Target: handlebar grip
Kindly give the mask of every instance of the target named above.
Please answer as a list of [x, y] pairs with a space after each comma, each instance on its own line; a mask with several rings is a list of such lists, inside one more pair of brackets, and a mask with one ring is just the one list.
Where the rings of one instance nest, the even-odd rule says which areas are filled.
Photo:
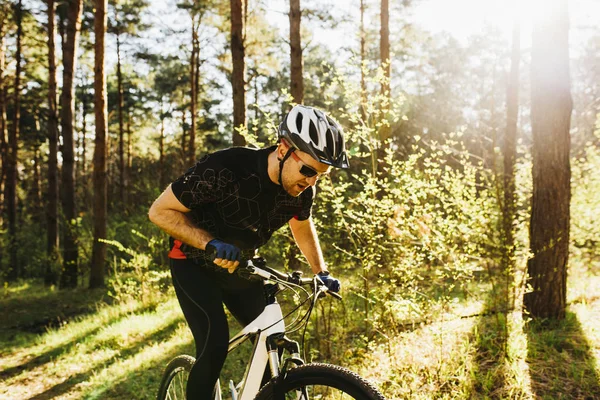
[[343, 301], [343, 298], [339, 293], [331, 291], [327, 291], [327, 295], [328, 294], [332, 296], [341, 301], [342, 299]]

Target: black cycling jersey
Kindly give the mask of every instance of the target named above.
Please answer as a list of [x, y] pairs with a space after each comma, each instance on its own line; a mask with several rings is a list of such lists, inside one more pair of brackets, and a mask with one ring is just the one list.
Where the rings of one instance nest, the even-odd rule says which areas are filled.
[[[291, 196], [281, 186], [271, 182], [267, 168], [269, 154], [275, 150], [275, 146], [262, 149], [253, 149], [241, 147], [231, 148], [213, 153], [204, 157], [172, 184], [172, 191], [180, 202], [192, 211], [187, 214], [195, 225], [211, 233], [214, 237], [239, 247], [246, 254], [265, 244], [276, 230], [293, 218], [304, 220], [309, 219], [314, 195], [314, 187], [309, 187], [298, 197]], [[195, 258], [207, 260], [209, 256], [202, 250], [183, 244], [181, 249], [187, 258]]]

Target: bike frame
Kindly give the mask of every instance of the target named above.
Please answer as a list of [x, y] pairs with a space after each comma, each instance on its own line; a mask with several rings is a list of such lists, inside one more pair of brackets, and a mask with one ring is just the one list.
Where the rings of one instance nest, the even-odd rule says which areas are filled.
[[[260, 389], [263, 376], [268, 362], [269, 363], [272, 377], [279, 376], [279, 357], [277, 348], [268, 344], [268, 338], [276, 336], [283, 336], [285, 333], [285, 324], [280, 306], [273, 295], [262, 313], [254, 320], [246, 326], [236, 335], [229, 342], [228, 353], [232, 351], [245, 341], [254, 337], [254, 346], [250, 362], [247, 367], [243, 379], [239, 385], [239, 390], [238, 397], [235, 396], [236, 388], [232, 387], [232, 392], [233, 400], [253, 400]], [[269, 286], [268, 280], [274, 278], [270, 273], [255, 266], [253, 273], [265, 278], [264, 284]], [[217, 381], [217, 391], [215, 400], [221, 400], [220, 383]]]

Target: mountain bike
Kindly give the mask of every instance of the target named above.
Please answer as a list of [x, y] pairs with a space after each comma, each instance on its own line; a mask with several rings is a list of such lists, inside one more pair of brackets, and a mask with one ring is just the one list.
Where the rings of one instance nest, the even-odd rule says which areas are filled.
[[[340, 299], [340, 295], [328, 290], [318, 276], [304, 279], [299, 271], [288, 275], [267, 266], [264, 260], [255, 258], [240, 266], [240, 273], [245, 274], [248, 279], [260, 279], [264, 281], [264, 291], [267, 304], [264, 311], [229, 341], [228, 353], [247, 340], [253, 339], [254, 347], [243, 378], [237, 385], [230, 381], [229, 388], [232, 400], [284, 400], [345, 399], [368, 400], [385, 400], [384, 396], [370, 383], [353, 372], [340, 366], [318, 363], [305, 363], [300, 356], [300, 344], [285, 335], [305, 327], [318, 300], [328, 294]], [[193, 357], [186, 355], [179, 355], [169, 362], [163, 375], [158, 394], [158, 400], [177, 400], [184, 399], [189, 372], [195, 361]], [[293, 290], [297, 295], [301, 290], [305, 295], [303, 301], [284, 317], [276, 296], [284, 290]], [[287, 329], [284, 320], [308, 303], [308, 309], [303, 315], [297, 316]], [[272, 378], [261, 389], [261, 383], [268, 364]], [[215, 387], [214, 400], [222, 400], [221, 386], [218, 380]], [[282, 350], [286, 351], [286, 357], [282, 359]]]

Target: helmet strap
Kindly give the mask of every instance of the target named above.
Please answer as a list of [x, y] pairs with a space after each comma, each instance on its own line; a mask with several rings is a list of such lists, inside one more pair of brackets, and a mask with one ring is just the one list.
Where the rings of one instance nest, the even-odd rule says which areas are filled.
[[282, 185], [282, 174], [283, 166], [286, 160], [290, 157], [292, 153], [295, 149], [292, 147], [290, 147], [283, 158], [279, 160], [279, 177], [278, 175], [279, 184]]

